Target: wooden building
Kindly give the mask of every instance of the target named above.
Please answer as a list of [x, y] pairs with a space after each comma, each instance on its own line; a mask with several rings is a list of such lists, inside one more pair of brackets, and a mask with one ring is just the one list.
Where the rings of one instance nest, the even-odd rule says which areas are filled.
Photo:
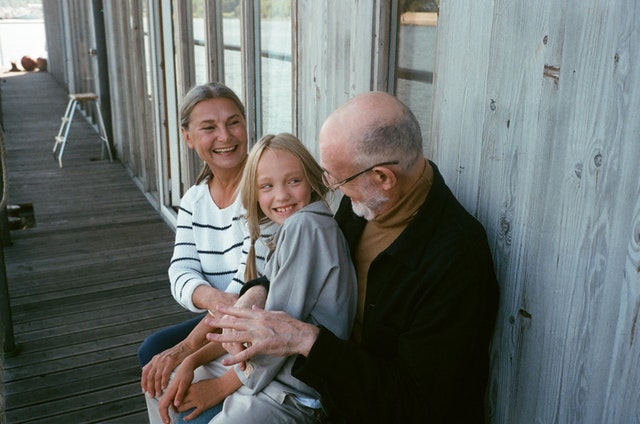
[[316, 156], [318, 129], [328, 114], [353, 95], [371, 89], [394, 93], [415, 111], [423, 128], [425, 154], [436, 162], [459, 201], [484, 224], [489, 237], [501, 291], [499, 315], [491, 352], [492, 370], [487, 396], [490, 423], [640, 423], [640, 345], [635, 336], [640, 305], [640, 60], [640, 3], [636, 0], [424, 0], [270, 0], [254, 1], [176, 0], [44, 0], [50, 71], [69, 93], [90, 91], [99, 94], [115, 156], [123, 163], [142, 192], [170, 225], [175, 225], [175, 207], [201, 165], [180, 139], [177, 112], [180, 97], [193, 85], [210, 80], [222, 80], [239, 93], [246, 103], [252, 143], [264, 133], [286, 131], [296, 133]]

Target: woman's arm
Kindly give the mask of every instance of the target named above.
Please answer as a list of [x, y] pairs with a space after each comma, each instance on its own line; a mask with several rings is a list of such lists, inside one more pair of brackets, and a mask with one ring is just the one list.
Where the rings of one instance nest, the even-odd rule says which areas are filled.
[[152, 397], [159, 396], [166, 387], [173, 370], [180, 364], [190, 355], [196, 352], [208, 343], [206, 339], [206, 334], [211, 331], [211, 327], [207, 324], [203, 318], [196, 326], [186, 338], [173, 347], [166, 350], [154, 356], [149, 363], [142, 368], [141, 386], [144, 393], [148, 393]]
[[[211, 224], [207, 222], [194, 222], [202, 220], [202, 216], [210, 217], [214, 210], [209, 211], [205, 203], [199, 200], [209, 194], [205, 184], [191, 187], [183, 197], [178, 211], [174, 249], [168, 272], [171, 285], [171, 292], [176, 301], [184, 307], [194, 312], [203, 312], [208, 309], [214, 310], [217, 304], [231, 306], [237, 298], [236, 294], [226, 292], [213, 287], [205, 275], [203, 269], [206, 265], [210, 267], [218, 265], [216, 255], [201, 255], [201, 250], [224, 250], [235, 243], [243, 241], [243, 236], [236, 231], [235, 227], [228, 229], [228, 239], [223, 236], [212, 241], [209, 233]], [[240, 262], [241, 255], [239, 247], [224, 254], [235, 259], [221, 262], [226, 264]], [[203, 260], [213, 262], [203, 264]], [[229, 275], [229, 282], [233, 276]]]

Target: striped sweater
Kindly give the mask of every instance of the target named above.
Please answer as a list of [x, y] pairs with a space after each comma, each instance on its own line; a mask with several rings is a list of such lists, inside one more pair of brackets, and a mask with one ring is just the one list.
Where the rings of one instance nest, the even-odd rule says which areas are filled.
[[[204, 312], [193, 304], [192, 294], [199, 285], [207, 285], [223, 291], [238, 293], [244, 282], [243, 276], [249, 244], [244, 213], [239, 195], [231, 206], [221, 209], [214, 203], [210, 195], [206, 181], [191, 187], [182, 198], [178, 214], [174, 250], [168, 272], [173, 296], [180, 305], [194, 312]], [[258, 270], [263, 269], [264, 252], [258, 249]]]

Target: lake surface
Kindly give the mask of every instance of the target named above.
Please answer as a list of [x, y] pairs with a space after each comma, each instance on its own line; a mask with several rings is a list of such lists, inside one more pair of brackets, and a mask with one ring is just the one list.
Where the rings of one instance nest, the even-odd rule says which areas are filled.
[[[262, 58], [262, 73], [263, 101], [265, 112], [263, 119], [263, 133], [272, 132], [291, 131], [291, 80], [292, 70], [290, 61], [277, 59]], [[45, 31], [43, 19], [36, 20], [0, 20], [0, 70], [5, 71], [11, 68], [11, 60], [20, 65], [21, 56], [28, 55], [34, 58], [47, 56]], [[398, 58], [401, 67], [415, 70], [433, 72], [434, 67], [436, 27], [404, 25], [400, 28]], [[432, 91], [432, 84], [416, 81], [399, 80], [396, 87], [397, 95], [412, 109], [419, 121], [424, 135], [428, 134], [430, 118]], [[262, 21], [262, 50], [286, 56], [291, 54], [291, 23], [286, 20]], [[225, 51], [225, 83], [242, 96], [241, 56], [239, 51], [230, 49]], [[241, 39], [239, 19], [223, 19], [224, 44], [239, 48]], [[203, 46], [195, 46], [195, 62], [196, 82], [201, 83], [206, 81], [205, 50]], [[203, 40], [206, 29], [202, 19], [194, 19], [194, 38]]]

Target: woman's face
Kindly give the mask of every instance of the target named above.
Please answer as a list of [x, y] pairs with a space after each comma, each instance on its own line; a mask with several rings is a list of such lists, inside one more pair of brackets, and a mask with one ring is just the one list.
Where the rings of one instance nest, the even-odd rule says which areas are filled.
[[281, 224], [290, 216], [310, 203], [312, 190], [305, 176], [301, 162], [297, 157], [286, 151], [273, 149], [264, 151], [259, 161], [257, 169], [258, 200], [259, 206], [268, 219]]
[[225, 98], [217, 98], [203, 101], [197, 104], [192, 111], [188, 128], [182, 128], [182, 134], [189, 148], [194, 149], [200, 158], [207, 164], [214, 174], [222, 170], [242, 167], [247, 155], [247, 137], [246, 122], [240, 111], [232, 100]]

